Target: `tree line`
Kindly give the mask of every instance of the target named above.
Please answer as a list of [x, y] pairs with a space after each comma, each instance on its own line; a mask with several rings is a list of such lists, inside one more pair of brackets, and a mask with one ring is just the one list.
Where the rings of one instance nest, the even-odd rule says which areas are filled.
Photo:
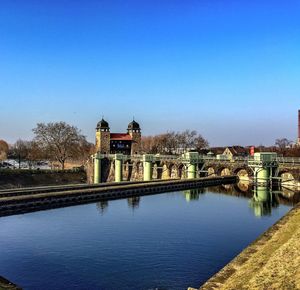
[[191, 130], [186, 130], [182, 132], [175, 132], [173, 131], [157, 135], [151, 136], [142, 137], [142, 141], [141, 144], [143, 153], [164, 154], [180, 154], [190, 150], [194, 150], [199, 151], [208, 148], [209, 144], [207, 140], [203, 138], [201, 134], [198, 134], [196, 130], [190, 131]]
[[68, 124], [64, 122], [57, 122], [55, 123], [38, 123], [36, 127], [32, 130], [34, 134], [33, 140], [28, 141], [19, 139], [11, 147], [4, 145], [5, 141], [1, 140], [0, 143], [0, 152], [4, 152], [0, 156], [2, 160], [8, 157], [18, 160], [19, 164], [23, 161], [27, 161], [31, 167], [34, 162], [44, 160], [58, 162], [63, 170], [65, 167], [66, 160], [75, 160], [80, 161], [83, 165], [90, 155], [94, 153], [94, 145], [88, 142], [85, 137], [77, 127]]
[[[34, 134], [34, 138], [30, 141], [18, 140], [11, 147], [4, 140], [0, 140], [0, 161], [8, 158], [12, 158], [18, 160], [19, 164], [23, 161], [27, 161], [30, 165], [37, 161], [45, 160], [50, 161], [57, 161], [63, 170], [67, 160], [73, 160], [80, 161], [83, 165], [94, 152], [95, 154], [95, 148], [94, 144], [88, 142], [86, 138], [77, 127], [68, 124], [64, 122], [57, 122], [55, 123], [38, 123], [36, 127], [32, 130]], [[148, 136], [142, 137], [141, 144], [142, 153], [161, 154], [180, 154], [192, 150], [199, 152], [209, 148], [209, 143], [203, 136], [195, 131], [186, 130], [182, 132], [177, 132], [173, 131], [152, 136]], [[294, 146], [292, 142], [285, 138], [275, 140], [275, 145], [270, 147], [258, 146], [255, 151], [270, 151], [277, 152], [279, 155], [289, 157], [300, 157], [300, 146]]]

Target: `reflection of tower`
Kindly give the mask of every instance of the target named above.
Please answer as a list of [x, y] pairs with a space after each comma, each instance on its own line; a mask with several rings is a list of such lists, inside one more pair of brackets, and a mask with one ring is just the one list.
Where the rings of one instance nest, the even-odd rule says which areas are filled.
[[133, 209], [135, 209], [139, 207], [140, 199], [140, 198], [138, 195], [137, 197], [133, 197], [127, 198], [128, 206]]
[[97, 202], [96, 205], [98, 210], [101, 214], [102, 215], [107, 211], [108, 205], [108, 201], [99, 201], [101, 202]]
[[106, 122], [103, 118], [97, 123], [96, 132], [96, 148], [97, 152], [99, 152], [103, 154], [109, 154], [110, 152], [110, 130], [108, 122]]
[[255, 216], [259, 217], [267, 215], [271, 215], [272, 211], [272, 207], [277, 207], [278, 205], [278, 201], [268, 187], [259, 186], [254, 188], [254, 193], [252, 198], [250, 201], [250, 207], [252, 207], [254, 211]]
[[194, 189], [186, 190], [183, 192], [186, 200], [187, 202], [192, 201], [199, 200], [199, 196], [204, 193], [204, 188], [199, 188], [201, 189]]
[[141, 149], [141, 131], [140, 126], [134, 119], [132, 122], [128, 124], [128, 128], [127, 131], [130, 136], [131, 136], [132, 140], [131, 151], [131, 155], [138, 154], [140, 153]]

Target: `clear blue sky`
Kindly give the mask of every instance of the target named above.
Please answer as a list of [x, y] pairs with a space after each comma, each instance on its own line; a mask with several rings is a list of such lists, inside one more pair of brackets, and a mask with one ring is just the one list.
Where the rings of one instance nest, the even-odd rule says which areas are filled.
[[94, 1], [84, 0], [0, 0], [0, 138], [12, 142], [20, 138], [29, 139], [33, 136], [31, 130], [38, 122], [65, 121], [80, 128], [90, 141], [94, 141], [94, 132], [97, 121], [104, 115], [114, 132], [124, 132], [133, 115], [141, 124], [144, 136], [171, 130], [195, 129], [208, 139], [211, 145], [254, 144], [274, 144], [275, 138], [284, 137], [295, 140], [297, 129], [297, 111], [300, 106], [300, 1], [228, 0], [183, 1], [179, 0]]

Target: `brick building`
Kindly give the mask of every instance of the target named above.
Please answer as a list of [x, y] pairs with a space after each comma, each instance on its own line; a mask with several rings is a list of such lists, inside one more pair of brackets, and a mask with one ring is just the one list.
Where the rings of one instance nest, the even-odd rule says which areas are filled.
[[97, 124], [96, 131], [96, 146], [97, 152], [104, 154], [112, 154], [121, 153], [126, 155], [130, 155], [139, 154], [141, 150], [141, 132], [140, 125], [134, 120], [128, 124], [127, 133], [111, 133], [109, 125], [107, 121], [102, 118]]

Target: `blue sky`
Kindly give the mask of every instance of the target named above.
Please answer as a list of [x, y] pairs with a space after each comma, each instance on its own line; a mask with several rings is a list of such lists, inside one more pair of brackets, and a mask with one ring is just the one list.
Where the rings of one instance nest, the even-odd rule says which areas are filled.
[[219, 0], [193, 1], [154, 1], [132, 1], [26, 0], [0, 0], [0, 138], [12, 142], [19, 138], [28, 139], [33, 137], [31, 130], [38, 122], [65, 121], [80, 128], [90, 141], [94, 141], [94, 132], [97, 121], [104, 115], [114, 132], [124, 132], [133, 115], [140, 124], [144, 135], [156, 134], [170, 130], [194, 129], [207, 138], [211, 145], [227, 145], [274, 144], [276, 138], [283, 137], [295, 140], [297, 129], [297, 111], [300, 106], [300, 1], [242, 1]]

